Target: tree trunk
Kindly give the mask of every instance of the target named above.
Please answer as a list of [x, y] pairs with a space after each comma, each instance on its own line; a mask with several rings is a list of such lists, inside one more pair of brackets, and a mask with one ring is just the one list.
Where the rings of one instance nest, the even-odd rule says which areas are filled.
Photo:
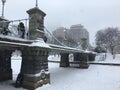
[[111, 48], [111, 54], [113, 55], [113, 59], [115, 59], [115, 57], [114, 46], [110, 46]]
[[111, 46], [111, 54], [113, 55], [114, 54], [113, 50], [113, 46]]
[[114, 52], [113, 57], [113, 59], [115, 59], [115, 55], [116, 56]]

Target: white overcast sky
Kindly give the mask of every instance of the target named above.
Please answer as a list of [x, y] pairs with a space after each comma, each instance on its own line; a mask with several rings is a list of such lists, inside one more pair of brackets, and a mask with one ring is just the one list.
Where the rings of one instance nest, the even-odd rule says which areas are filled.
[[[47, 14], [45, 18], [45, 25], [48, 29], [52, 31], [53, 30], [57, 27], [63, 26], [68, 28], [72, 25], [76, 24], [80, 24], [84, 25], [87, 30], [89, 31], [90, 35], [90, 39], [91, 43], [93, 42], [96, 31], [110, 26], [113, 27], [120, 27], [120, 0], [38, 0], [39, 4], [39, 8]], [[11, 20], [18, 19], [26, 18], [29, 16], [26, 14], [26, 10], [27, 10], [34, 7], [36, 1], [34, 0], [7, 0], [5, 4], [5, 16], [6, 18]], [[0, 9], [1, 7], [2, 8], [1, 4], [0, 5]], [[1, 9], [0, 10], [1, 13]]]

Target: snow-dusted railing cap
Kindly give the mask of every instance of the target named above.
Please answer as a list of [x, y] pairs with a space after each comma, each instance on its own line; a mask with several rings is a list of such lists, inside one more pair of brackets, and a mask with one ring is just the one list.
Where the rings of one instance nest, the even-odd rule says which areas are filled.
[[46, 48], [50, 48], [48, 44], [46, 44], [42, 38], [38, 38], [37, 40], [34, 40], [32, 44], [29, 45], [32, 47], [41, 47]]

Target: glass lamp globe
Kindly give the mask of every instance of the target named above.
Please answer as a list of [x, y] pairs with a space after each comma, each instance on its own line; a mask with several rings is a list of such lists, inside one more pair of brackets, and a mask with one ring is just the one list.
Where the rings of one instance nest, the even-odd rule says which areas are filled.
[[0, 0], [4, 3], [7, 1], [5, 0]]

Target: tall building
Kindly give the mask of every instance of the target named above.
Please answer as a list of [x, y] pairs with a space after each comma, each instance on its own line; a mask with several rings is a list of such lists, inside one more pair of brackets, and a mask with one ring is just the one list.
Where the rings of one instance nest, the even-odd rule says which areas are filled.
[[70, 28], [70, 35], [72, 39], [76, 42], [77, 42], [77, 44], [82, 46], [83, 49], [86, 49], [89, 44], [89, 32], [80, 24], [76, 24], [78, 25], [72, 25]]
[[53, 30], [53, 34], [57, 39], [61, 40], [65, 39], [65, 34], [66, 28], [62, 27], [57, 28], [54, 32]]
[[[71, 47], [76, 48], [80, 46], [83, 48], [81, 49], [86, 49], [89, 44], [89, 32], [80, 24], [76, 24], [78, 25], [73, 25], [69, 28], [71, 29], [67, 29], [63, 27], [61, 27], [57, 28], [54, 32], [53, 30], [53, 34], [59, 41], [67, 46]], [[56, 44], [59, 44], [55, 42], [57, 41], [55, 41], [53, 42]]]

